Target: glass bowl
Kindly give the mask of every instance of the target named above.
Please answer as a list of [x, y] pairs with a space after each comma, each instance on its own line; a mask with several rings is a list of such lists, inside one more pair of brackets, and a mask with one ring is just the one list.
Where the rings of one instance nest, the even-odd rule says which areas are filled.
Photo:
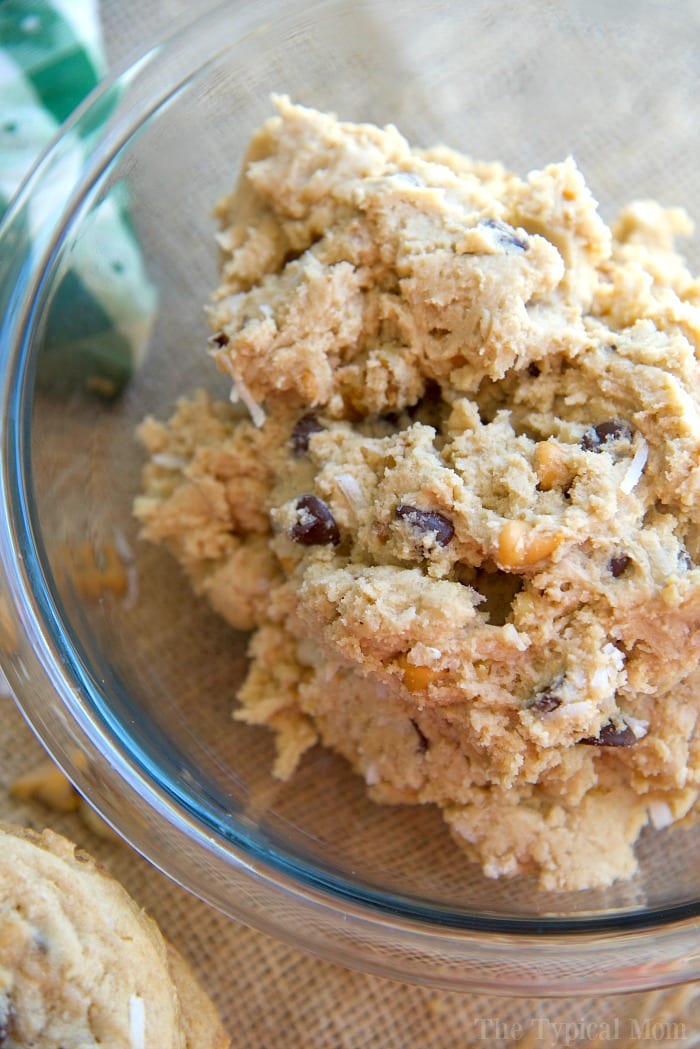
[[[450, 988], [533, 995], [611, 994], [700, 977], [700, 835], [697, 828], [675, 828], [642, 836], [638, 876], [604, 891], [545, 894], [528, 879], [490, 881], [463, 860], [431, 808], [375, 806], [340, 758], [316, 748], [289, 784], [271, 778], [272, 742], [267, 732], [231, 720], [247, 643], [197, 599], [166, 554], [140, 542], [130, 506], [139, 486], [142, 453], [133, 432], [145, 413], [166, 416], [178, 396], [201, 386], [224, 398], [230, 387], [206, 357], [205, 302], [217, 279], [212, 203], [233, 185], [249, 134], [271, 111], [271, 91], [355, 121], [394, 122], [415, 145], [447, 144], [522, 172], [573, 152], [606, 216], [633, 197], [652, 197], [700, 214], [698, 15], [695, 3], [521, 3], [337, 0], [272, 5], [232, 3], [219, 6], [169, 40], [156, 44], [94, 94], [65, 128], [30, 176], [3, 224], [0, 254], [3, 509], [0, 542], [3, 573], [0, 627], [5, 668], [23, 712], [43, 743], [101, 815], [158, 868], [215, 907], [312, 953], [365, 971]], [[158, 287], [158, 312], [149, 352], [118, 398], [92, 396], [64, 365], [46, 372], [46, 317], [103, 199], [126, 192], [149, 278]], [[76, 583], [75, 559], [86, 558], [104, 585], [91, 588]], [[111, 556], [126, 564], [126, 591], [109, 586]], [[66, 189], [56, 207], [56, 180]]]

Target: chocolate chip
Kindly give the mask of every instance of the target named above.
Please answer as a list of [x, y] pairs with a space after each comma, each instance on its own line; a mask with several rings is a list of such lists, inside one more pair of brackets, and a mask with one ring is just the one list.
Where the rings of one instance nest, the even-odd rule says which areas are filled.
[[549, 713], [555, 710], [560, 706], [562, 702], [561, 698], [552, 692], [547, 691], [540, 694], [528, 705], [528, 709], [544, 714]]
[[521, 252], [527, 251], [529, 247], [529, 241], [524, 237], [518, 234], [512, 226], [494, 219], [486, 218], [479, 223], [480, 226], [485, 227], [495, 232], [497, 241], [500, 247], [506, 250]]
[[631, 429], [625, 421], [606, 421], [593, 426], [584, 432], [581, 442], [583, 450], [599, 452], [609, 442], [624, 440], [630, 441], [632, 437]]
[[604, 747], [628, 747], [634, 745], [637, 741], [637, 737], [631, 728], [627, 725], [617, 725], [610, 721], [602, 727], [597, 737], [585, 737], [578, 741], [583, 744]]
[[608, 566], [611, 573], [614, 578], [619, 578], [627, 569], [631, 562], [630, 556], [624, 555], [616, 555], [611, 558]]
[[425, 754], [429, 748], [429, 740], [422, 731], [415, 720], [411, 718], [410, 721], [415, 731], [418, 738], [417, 747], [418, 753]]
[[340, 541], [340, 533], [336, 522], [326, 503], [313, 494], [305, 494], [297, 498], [295, 505], [298, 517], [297, 522], [288, 529], [289, 538], [304, 546], [323, 545], [337, 545]]
[[562, 671], [554, 677], [549, 684], [538, 690], [526, 705], [526, 709], [533, 710], [541, 714], [549, 713], [557, 709], [562, 704], [562, 699], [558, 693], [565, 680], [565, 675]]
[[444, 547], [450, 542], [454, 535], [454, 526], [449, 519], [437, 511], [427, 511], [405, 504], [399, 504], [396, 509], [396, 516], [405, 521], [419, 532], [426, 535], [433, 534], [438, 545]]
[[536, 362], [530, 362], [527, 367], [527, 372], [530, 377], [536, 378], [541, 375], [541, 369]]
[[292, 453], [297, 458], [301, 457], [308, 452], [309, 439], [312, 434], [323, 431], [324, 428], [315, 415], [311, 414], [306, 414], [297, 421], [292, 431], [289, 441]]
[[212, 337], [212, 341], [218, 346], [222, 348], [226, 347], [229, 343], [229, 337], [224, 331], [220, 331]]

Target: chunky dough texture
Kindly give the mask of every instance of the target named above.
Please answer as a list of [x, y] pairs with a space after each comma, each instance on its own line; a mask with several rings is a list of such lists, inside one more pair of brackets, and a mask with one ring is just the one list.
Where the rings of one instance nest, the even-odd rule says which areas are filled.
[[150, 455], [136, 509], [146, 538], [169, 546], [199, 591], [236, 627], [255, 630], [237, 718], [276, 730], [278, 777], [290, 777], [302, 753], [318, 739], [347, 757], [377, 801], [438, 804], [458, 843], [493, 877], [534, 872], [549, 890], [603, 886], [635, 872], [633, 843], [648, 820], [661, 828], [687, 815], [699, 790], [700, 536], [700, 287], [674, 249], [674, 237], [690, 232], [685, 213], [647, 201], [629, 205], [608, 229], [572, 159], [519, 178], [495, 164], [475, 163], [445, 148], [413, 151], [395, 129], [347, 124], [279, 98], [278, 113], [253, 136], [237, 189], [218, 204], [221, 281], [210, 309], [212, 354], [253, 418], [201, 394], [180, 402], [169, 423], [146, 419], [139, 433]]
[[230, 1044], [213, 1007], [182, 958], [164, 940], [156, 924], [141, 911], [123, 888], [88, 856], [64, 838], [48, 830], [41, 834], [5, 824], [0, 825], [0, 1045], [9, 1049], [32, 1046], [36, 1049], [87, 1049], [98, 1045], [116, 1049], [228, 1049]]

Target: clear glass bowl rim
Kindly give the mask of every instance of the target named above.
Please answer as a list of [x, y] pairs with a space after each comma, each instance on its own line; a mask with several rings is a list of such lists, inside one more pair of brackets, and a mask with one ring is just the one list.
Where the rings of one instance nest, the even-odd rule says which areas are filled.
[[[455, 989], [505, 993], [561, 995], [638, 990], [700, 977], [700, 901], [655, 910], [579, 918], [505, 918], [418, 908], [398, 898], [381, 899], [260, 849], [245, 831], [239, 843], [225, 842], [215, 826], [206, 826], [129, 747], [124, 737], [117, 741], [96, 708], [88, 681], [45, 579], [41, 541], [33, 520], [29, 447], [33, 381], [32, 320], [60, 244], [62, 227], [75, 217], [140, 126], [221, 55], [237, 48], [248, 33], [265, 32], [267, 24], [252, 5], [224, 2], [150, 48], [122, 70], [108, 77], [73, 115], [27, 177], [0, 226], [0, 416], [2, 423], [0, 554], [2, 581], [16, 621], [27, 640], [20, 654], [4, 652], [6, 671], [21, 711], [48, 751], [100, 814], [144, 857], [188, 890], [229, 915], [331, 961], [383, 975]], [[71, 139], [115, 87], [120, 94], [117, 109], [98, 133], [64, 210], [46, 225], [32, 245], [22, 242], [21, 229], [31, 203], [71, 145]], [[279, 32], [302, 14], [323, 16], [337, 6], [336, 0], [288, 1], [274, 21]], [[656, 962], [624, 967], [613, 977], [603, 961], [607, 952], [616, 958], [622, 950], [633, 963], [642, 954]], [[76, 746], [105, 770], [98, 789], [74, 758]], [[564, 982], [542, 974], [548, 959], [559, 958], [576, 978]], [[59, 698], [61, 713], [52, 715], [33, 682], [38, 680]], [[505, 960], [511, 951], [533, 963], [519, 979]], [[236, 18], [236, 33], [221, 44], [220, 18]], [[347, 944], [333, 935], [336, 927], [352, 928], [353, 938]], [[391, 960], [390, 953], [404, 943], [408, 960]], [[162, 80], [161, 67], [179, 72], [180, 80]], [[481, 961], [490, 973], [481, 979], [476, 970]]]

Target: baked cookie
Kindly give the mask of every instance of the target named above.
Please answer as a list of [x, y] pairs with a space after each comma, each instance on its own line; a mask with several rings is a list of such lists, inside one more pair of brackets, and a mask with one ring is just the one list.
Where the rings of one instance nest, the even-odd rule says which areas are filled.
[[87, 855], [64, 838], [46, 829], [42, 834], [6, 824], [0, 824], [0, 1046], [8, 1048], [30, 1046], [40, 1049], [87, 1049], [98, 1046], [120, 1049], [225, 1049], [231, 1044], [211, 1003], [178, 953], [166, 943], [155, 923], [142, 912], [125, 890]]
[[200, 394], [180, 402], [169, 423], [146, 419], [139, 432], [150, 456], [135, 511], [146, 539], [169, 546], [196, 587], [234, 627], [255, 630], [237, 718], [277, 731], [277, 776], [289, 777], [304, 750], [319, 739], [349, 759], [377, 801], [438, 804], [463, 849], [492, 877], [533, 872], [549, 890], [601, 886], [635, 871], [633, 843], [646, 823], [664, 827], [687, 815], [699, 791], [700, 533], [700, 286], [675, 250], [673, 239], [691, 229], [684, 212], [647, 201], [629, 205], [609, 229], [572, 159], [519, 178], [496, 164], [478, 164], [448, 149], [412, 150], [396, 129], [347, 124], [279, 98], [276, 113], [253, 137], [236, 190], [218, 204], [221, 281], [210, 308], [212, 354], [250, 415]]

